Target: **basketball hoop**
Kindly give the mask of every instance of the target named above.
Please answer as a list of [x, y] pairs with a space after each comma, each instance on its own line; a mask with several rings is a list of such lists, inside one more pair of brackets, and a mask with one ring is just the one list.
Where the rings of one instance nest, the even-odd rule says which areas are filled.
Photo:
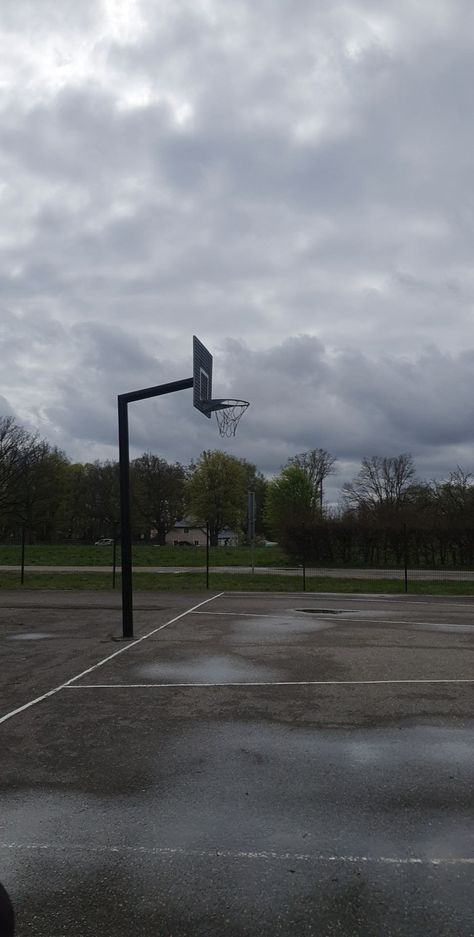
[[217, 422], [220, 436], [230, 438], [235, 436], [238, 424], [241, 418], [249, 405], [248, 401], [233, 399], [218, 399], [209, 401], [209, 407], [207, 408], [209, 412], [215, 412]]

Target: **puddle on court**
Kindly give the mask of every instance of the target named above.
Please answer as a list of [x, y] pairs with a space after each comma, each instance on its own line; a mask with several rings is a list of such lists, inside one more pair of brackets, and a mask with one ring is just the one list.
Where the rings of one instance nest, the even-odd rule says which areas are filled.
[[412, 625], [413, 630], [424, 631], [432, 631], [448, 633], [470, 634], [474, 636], [474, 624], [462, 623], [463, 622], [453, 623], [428, 623], [430, 622], [422, 623], [418, 622]]
[[[198, 849], [284, 850], [347, 855], [454, 857], [473, 855], [468, 818], [471, 808], [470, 779], [474, 764], [474, 728], [419, 726], [403, 729], [319, 730], [223, 719], [177, 726], [175, 732], [155, 733], [116, 729], [115, 748], [110, 748], [111, 728], [106, 728], [108, 742], [84, 738], [80, 744], [83, 755], [68, 781], [69, 790], [54, 790], [54, 777], [36, 790], [23, 781], [14, 793], [5, 791], [2, 800], [2, 825], [0, 840], [4, 843], [51, 843], [89, 847], [114, 845]], [[140, 778], [128, 777], [129, 794], [123, 795], [131, 763], [140, 765]], [[93, 767], [95, 793], [90, 790], [89, 761]], [[120, 795], [114, 792], [114, 783], [123, 771]], [[80, 791], [82, 771], [86, 790]]]
[[233, 640], [236, 638], [246, 642], [253, 638], [262, 643], [282, 643], [286, 641], [293, 642], [297, 637], [329, 630], [335, 628], [335, 622], [325, 619], [311, 618], [303, 614], [295, 617], [260, 617], [240, 619], [235, 624], [233, 628]]
[[28, 632], [24, 633], [20, 633], [7, 636], [7, 640], [16, 641], [28, 641], [43, 640], [52, 637], [51, 633], [31, 632], [31, 633]]
[[402, 730], [316, 730], [226, 721], [183, 732], [173, 745], [174, 765], [178, 770], [173, 779], [173, 787], [161, 802], [162, 812], [149, 818], [155, 838], [172, 836], [197, 848], [211, 845], [234, 847], [281, 849], [302, 848], [307, 852], [339, 848], [353, 854], [453, 856], [472, 855], [472, 834], [466, 821], [470, 806], [470, 778], [474, 765], [474, 730], [418, 726]]
[[312, 607], [297, 608], [295, 612], [316, 615], [324, 615], [322, 616], [331, 615], [342, 615], [351, 614], [355, 611], [351, 609], [325, 608], [320, 607], [316, 608]]
[[172, 662], [158, 662], [134, 668], [134, 672], [140, 676], [150, 679], [159, 679], [167, 682], [210, 683], [249, 682], [278, 680], [278, 677], [272, 669], [226, 655], [204, 655]]

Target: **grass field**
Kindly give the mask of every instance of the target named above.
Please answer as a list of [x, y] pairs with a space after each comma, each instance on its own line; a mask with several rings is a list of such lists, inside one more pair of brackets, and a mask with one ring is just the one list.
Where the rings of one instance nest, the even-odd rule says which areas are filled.
[[[112, 565], [113, 557], [113, 549], [112, 545], [76, 544], [44, 545], [26, 545], [25, 554], [25, 566], [97, 566], [98, 568]], [[138, 544], [133, 547], [133, 565], [145, 567], [154, 566], [178, 566], [183, 567], [204, 566], [206, 562], [206, 551], [204, 547], [179, 547], [167, 546], [163, 547], [146, 544]], [[219, 547], [210, 549], [210, 566], [252, 566], [252, 550], [246, 546], [237, 547]], [[254, 553], [254, 563], [256, 567], [281, 567], [296, 566], [295, 561], [288, 557], [279, 546], [256, 546]], [[0, 566], [19, 566], [21, 561], [21, 546], [17, 545], [0, 545]], [[120, 547], [118, 544], [116, 558], [117, 566], [120, 566]], [[327, 567], [335, 566], [339, 568], [344, 564], [336, 563], [325, 563]], [[344, 566], [350, 578], [351, 565]], [[371, 568], [384, 568], [373, 563]], [[366, 564], [358, 563], [357, 568], [362, 568]], [[456, 568], [448, 565], [444, 568], [452, 570]]]
[[[25, 565], [90, 566], [108, 566], [112, 564], [113, 546], [77, 545], [62, 544], [60, 545], [27, 545], [25, 551]], [[161, 547], [146, 544], [133, 546], [133, 564], [139, 566], [203, 566], [206, 561], [206, 552], [204, 547]], [[228, 566], [251, 565], [251, 551], [249, 547], [226, 547], [210, 548], [210, 565], [224, 565]], [[255, 547], [255, 566], [288, 566], [288, 559], [280, 547]], [[19, 545], [0, 545], [0, 565], [19, 565], [21, 560], [21, 549]], [[120, 564], [120, 548], [117, 546], [117, 563]]]
[[[1, 572], [0, 577], [0, 589], [30, 590], [109, 590], [112, 586], [112, 574], [90, 573], [26, 573], [24, 586], [19, 585], [19, 573]], [[283, 576], [276, 574], [215, 574], [210, 575], [210, 591], [259, 591], [302, 592], [302, 576]], [[384, 593], [399, 594], [404, 592], [403, 580], [368, 580], [350, 578], [306, 577], [306, 592], [349, 593]], [[204, 573], [156, 574], [134, 574], [134, 589], [138, 591], [205, 591], [206, 581]], [[432, 581], [416, 580], [409, 583], [409, 594], [444, 595], [474, 595], [474, 582], [460, 581]], [[120, 595], [120, 576], [116, 577], [116, 592]]]

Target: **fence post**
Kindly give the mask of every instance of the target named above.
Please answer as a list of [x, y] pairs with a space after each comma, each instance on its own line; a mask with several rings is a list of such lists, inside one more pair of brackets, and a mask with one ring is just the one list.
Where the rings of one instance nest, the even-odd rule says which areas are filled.
[[305, 553], [303, 553], [302, 562], [303, 587], [303, 592], [307, 591], [306, 590], [306, 560]]
[[206, 528], [206, 589], [209, 589], [209, 555], [210, 551], [209, 550], [209, 524], [207, 521]]
[[25, 558], [25, 528], [23, 524], [22, 528], [21, 539], [21, 583], [23, 586], [24, 582]]
[[255, 491], [249, 489], [248, 496], [248, 507], [247, 511], [248, 517], [248, 525], [247, 538], [250, 544], [251, 552], [251, 562], [252, 574], [255, 574], [255, 516], [256, 512], [255, 505]]
[[116, 564], [117, 542], [117, 536], [116, 525], [114, 522], [113, 529], [113, 559], [112, 582], [112, 588], [115, 589], [116, 585]]
[[404, 557], [404, 589], [405, 593], [408, 593], [408, 548], [407, 527], [405, 522], [403, 528], [403, 535]]

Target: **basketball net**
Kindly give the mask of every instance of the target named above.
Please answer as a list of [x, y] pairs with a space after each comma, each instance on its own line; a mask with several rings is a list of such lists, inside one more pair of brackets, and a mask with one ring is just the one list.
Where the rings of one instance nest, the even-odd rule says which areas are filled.
[[237, 427], [241, 418], [249, 405], [249, 401], [228, 399], [219, 401], [219, 407], [213, 407], [215, 414], [220, 436], [230, 438], [236, 434]]

